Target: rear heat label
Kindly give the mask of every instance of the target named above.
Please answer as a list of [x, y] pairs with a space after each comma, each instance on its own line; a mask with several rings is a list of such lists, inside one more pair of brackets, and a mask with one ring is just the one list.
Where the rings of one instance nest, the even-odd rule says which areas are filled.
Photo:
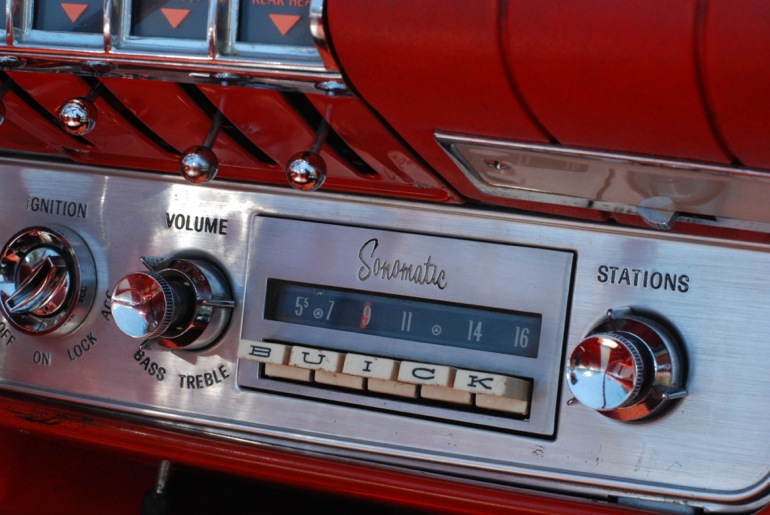
[[667, 273], [642, 269], [621, 267], [605, 265], [600, 265], [597, 270], [597, 279], [600, 283], [633, 287], [648, 289], [669, 291], [683, 293], [687, 293], [690, 287], [689, 283], [690, 279], [688, 275], [680, 274]]

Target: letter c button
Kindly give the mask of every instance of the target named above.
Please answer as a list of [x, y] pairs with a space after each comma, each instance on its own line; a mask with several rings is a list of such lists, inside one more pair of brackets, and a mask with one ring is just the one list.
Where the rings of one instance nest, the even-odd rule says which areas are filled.
[[439, 365], [404, 361], [400, 363], [398, 377], [398, 381], [415, 384], [425, 385], [446, 386], [450, 386], [454, 378], [455, 368]]

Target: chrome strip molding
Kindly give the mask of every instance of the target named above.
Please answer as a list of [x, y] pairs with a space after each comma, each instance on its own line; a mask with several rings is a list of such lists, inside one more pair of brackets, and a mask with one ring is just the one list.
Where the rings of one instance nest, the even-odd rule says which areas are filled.
[[322, 60], [327, 69], [332, 70], [340, 70], [333, 56], [325, 28], [325, 14], [326, 0], [310, 0], [310, 12], [309, 17], [311, 34], [318, 50]]
[[770, 172], [742, 169], [679, 161], [544, 145], [530, 144], [436, 133], [436, 140], [449, 155], [472, 184], [482, 193], [488, 196], [638, 215], [655, 229], [667, 229], [677, 220], [694, 223], [752, 230], [770, 230], [770, 207], [765, 200], [770, 194]]

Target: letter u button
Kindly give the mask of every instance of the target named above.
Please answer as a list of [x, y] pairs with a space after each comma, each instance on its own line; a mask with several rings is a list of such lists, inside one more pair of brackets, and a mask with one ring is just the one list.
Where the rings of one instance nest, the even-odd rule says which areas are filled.
[[294, 346], [291, 350], [288, 365], [313, 370], [321, 370], [329, 372], [340, 372], [342, 365], [342, 354], [337, 352], [298, 346]]
[[306, 365], [316, 366], [321, 365], [326, 357], [323, 353], [318, 353], [302, 352], [302, 362]]

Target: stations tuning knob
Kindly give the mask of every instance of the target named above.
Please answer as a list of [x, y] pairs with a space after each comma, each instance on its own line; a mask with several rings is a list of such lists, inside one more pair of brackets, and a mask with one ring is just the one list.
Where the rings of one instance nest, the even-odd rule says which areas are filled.
[[143, 341], [142, 347], [146, 348], [157, 342], [162, 348], [191, 350], [202, 348], [214, 342], [224, 330], [229, 320], [231, 311], [234, 305], [227, 282], [222, 273], [214, 266], [201, 260], [174, 258], [157, 258], [143, 257], [142, 262], [147, 270], [131, 273], [120, 279], [111, 296], [111, 311], [115, 322], [120, 330], [128, 336]]
[[13, 236], [6, 244], [0, 253], [0, 310], [7, 321], [22, 333], [33, 335], [61, 335], [69, 333], [81, 324], [93, 303], [96, 287], [96, 272], [94, 262], [90, 252], [83, 240], [73, 231], [58, 227], [33, 227], [25, 229]]
[[578, 402], [608, 417], [625, 421], [646, 419], [661, 413], [675, 399], [687, 395], [684, 386], [686, 368], [681, 347], [671, 332], [661, 324], [636, 313], [629, 308], [609, 310], [606, 321], [595, 328], [572, 350], [567, 363], [567, 383], [574, 397], [573, 402]]

